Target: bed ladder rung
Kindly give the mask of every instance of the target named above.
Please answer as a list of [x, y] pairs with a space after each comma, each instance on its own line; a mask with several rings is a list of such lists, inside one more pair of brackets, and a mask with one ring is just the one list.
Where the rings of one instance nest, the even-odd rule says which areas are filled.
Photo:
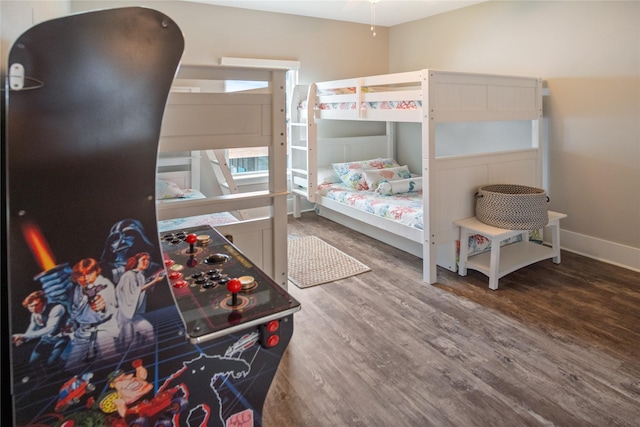
[[[210, 149], [205, 151], [208, 157], [219, 187], [222, 194], [238, 194], [239, 192], [238, 188], [231, 171], [226, 154], [226, 150], [222, 149]], [[241, 210], [237, 212], [243, 220], [249, 219], [249, 213], [245, 210]]]

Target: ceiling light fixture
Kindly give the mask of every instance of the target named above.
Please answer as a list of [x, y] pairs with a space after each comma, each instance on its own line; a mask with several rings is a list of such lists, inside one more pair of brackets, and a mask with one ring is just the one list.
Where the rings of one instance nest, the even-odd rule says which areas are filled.
[[376, 36], [376, 34], [375, 13], [376, 3], [381, 0], [368, 0], [370, 3], [371, 10], [370, 11], [370, 21], [371, 23], [370, 30], [374, 38]]

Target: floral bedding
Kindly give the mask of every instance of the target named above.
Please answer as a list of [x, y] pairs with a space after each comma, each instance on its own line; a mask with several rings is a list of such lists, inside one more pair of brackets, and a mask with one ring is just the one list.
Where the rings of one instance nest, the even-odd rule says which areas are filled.
[[384, 218], [421, 230], [423, 229], [423, 204], [421, 191], [412, 193], [398, 194], [390, 196], [384, 196], [372, 191], [355, 191], [348, 187], [342, 183], [332, 183], [330, 184], [321, 184], [318, 188], [321, 195], [338, 202], [375, 215]]
[[[417, 110], [422, 108], [422, 101], [418, 99], [416, 100], [390, 101], [361, 102], [360, 109], [379, 110]], [[330, 103], [318, 103], [317, 108], [320, 110], [357, 110], [357, 102], [332, 102]], [[318, 95], [335, 95], [356, 94], [356, 87], [343, 87], [345, 88], [325, 89], [318, 89]], [[362, 87], [362, 93], [376, 92], [375, 88]], [[298, 109], [302, 110], [307, 108], [306, 100], [299, 102]]]
[[[319, 186], [318, 191], [323, 196], [341, 203], [386, 219], [392, 220], [417, 229], [423, 230], [423, 210], [422, 191], [390, 195], [384, 195], [371, 191], [355, 191], [342, 183], [326, 183]], [[469, 256], [488, 251], [491, 247], [489, 239], [481, 235], [474, 235], [469, 237]], [[530, 232], [529, 241], [542, 243], [542, 238], [538, 229]], [[516, 236], [503, 242], [503, 245], [520, 241], [522, 236]]]
[[[368, 109], [373, 110], [377, 109], [380, 110], [416, 110], [422, 107], [422, 101], [378, 101], [376, 102], [361, 102], [360, 109], [364, 110]], [[320, 103], [317, 107], [321, 110], [356, 110], [357, 102], [346, 102], [344, 103]]]

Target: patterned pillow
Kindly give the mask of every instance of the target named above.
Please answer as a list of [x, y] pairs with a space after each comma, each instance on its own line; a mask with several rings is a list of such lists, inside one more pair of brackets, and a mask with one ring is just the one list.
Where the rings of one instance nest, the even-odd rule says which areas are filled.
[[379, 169], [369, 169], [363, 171], [364, 177], [368, 187], [371, 191], [375, 190], [382, 181], [393, 181], [412, 178], [412, 176], [407, 166], [397, 166], [399, 167], [394, 167]]
[[378, 158], [369, 160], [340, 163], [333, 163], [332, 166], [334, 170], [340, 179], [345, 185], [354, 190], [369, 190], [369, 188], [363, 174], [363, 169], [377, 169], [397, 167], [400, 166], [394, 159], [388, 158]]

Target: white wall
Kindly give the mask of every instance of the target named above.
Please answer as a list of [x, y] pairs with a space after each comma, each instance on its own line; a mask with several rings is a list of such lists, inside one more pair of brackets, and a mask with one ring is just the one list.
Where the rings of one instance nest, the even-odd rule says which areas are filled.
[[550, 92], [544, 103], [545, 122], [548, 127], [548, 181], [551, 209], [569, 214], [563, 222], [562, 246], [570, 250], [640, 270], [640, 1], [491, 1], [444, 14], [393, 27], [389, 31], [390, 71], [395, 72], [426, 68], [537, 76], [545, 80]]

